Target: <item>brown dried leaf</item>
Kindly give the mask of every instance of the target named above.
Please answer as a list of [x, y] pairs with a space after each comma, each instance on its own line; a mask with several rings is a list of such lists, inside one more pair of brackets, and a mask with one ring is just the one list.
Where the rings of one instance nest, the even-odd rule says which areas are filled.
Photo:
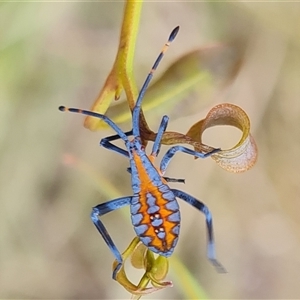
[[202, 142], [202, 133], [208, 128], [219, 125], [230, 125], [236, 127], [241, 130], [243, 134], [239, 142], [233, 147], [229, 149], [221, 151], [211, 156], [217, 163], [221, 167], [228, 171], [236, 173], [243, 172], [251, 168], [255, 163], [257, 159], [257, 147], [255, 142], [250, 133], [250, 121], [246, 113], [239, 107], [235, 105], [227, 103], [223, 103], [213, 107], [208, 113], [205, 119], [198, 122], [191, 127], [187, 133], [188, 136], [200, 143]]

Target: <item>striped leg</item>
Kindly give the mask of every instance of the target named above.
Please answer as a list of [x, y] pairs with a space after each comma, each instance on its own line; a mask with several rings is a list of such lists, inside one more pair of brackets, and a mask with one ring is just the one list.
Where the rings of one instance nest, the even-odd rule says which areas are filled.
[[226, 271], [224, 267], [220, 264], [216, 258], [215, 251], [215, 245], [213, 233], [213, 229], [212, 216], [207, 206], [203, 203], [193, 197], [182, 191], [176, 189], [172, 189], [172, 191], [176, 197], [177, 197], [183, 200], [191, 205], [200, 211], [205, 215], [208, 236], [207, 251], [207, 257], [220, 273], [226, 273]]
[[129, 205], [132, 198], [131, 196], [127, 197], [123, 197], [112, 200], [98, 205], [93, 208], [91, 214], [91, 218], [94, 224], [98, 230], [104, 240], [114, 255], [117, 261], [118, 261], [118, 265], [116, 267], [113, 272], [113, 279], [116, 280], [116, 275], [121, 267], [123, 262], [121, 253], [118, 250], [110, 236], [102, 222], [100, 221], [99, 217], [117, 209], [121, 208], [127, 205]]

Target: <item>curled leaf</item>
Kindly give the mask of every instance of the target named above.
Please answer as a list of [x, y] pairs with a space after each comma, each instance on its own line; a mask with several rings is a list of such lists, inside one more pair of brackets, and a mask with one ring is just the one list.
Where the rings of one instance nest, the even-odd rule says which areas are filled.
[[134, 268], [139, 269], [143, 269], [145, 266], [145, 259], [146, 249], [142, 243], [139, 243], [131, 254], [131, 263]]
[[[123, 263], [120, 269], [116, 275], [116, 281], [120, 284], [128, 291], [132, 294], [134, 299], [139, 299], [143, 295], [149, 294], [164, 288], [172, 286], [172, 282], [168, 281], [163, 281], [168, 273], [168, 262], [167, 258], [159, 256], [155, 258], [153, 253], [147, 247], [143, 245], [136, 236], [122, 255]], [[145, 272], [140, 281], [137, 285], [133, 284], [128, 278], [125, 271], [125, 263], [130, 256], [132, 266], [138, 269], [144, 268]], [[115, 260], [113, 264], [113, 271], [118, 264], [119, 263]], [[150, 282], [153, 287], [147, 287]]]
[[242, 131], [242, 136], [239, 142], [233, 147], [229, 149], [221, 151], [211, 156], [217, 163], [221, 167], [228, 171], [236, 173], [246, 171], [254, 165], [257, 159], [257, 147], [255, 142], [250, 133], [250, 122], [246, 113], [239, 107], [235, 105], [227, 103], [223, 103], [213, 107], [208, 113], [205, 119], [198, 122], [191, 127], [186, 134], [194, 140], [198, 140], [201, 144], [203, 132], [208, 128], [219, 125], [230, 125], [236, 127]]

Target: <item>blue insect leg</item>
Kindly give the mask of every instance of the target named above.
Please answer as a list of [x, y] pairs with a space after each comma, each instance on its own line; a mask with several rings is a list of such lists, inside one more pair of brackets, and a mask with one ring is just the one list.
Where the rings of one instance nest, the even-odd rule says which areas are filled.
[[[121, 138], [120, 137], [119, 135], [114, 135], [101, 139], [100, 144], [102, 146], [105, 148], [116, 152], [127, 157], [129, 157], [128, 151], [125, 150], [111, 143], [111, 141], [113, 141]], [[132, 135], [132, 130], [125, 132], [126, 137]]]
[[215, 251], [215, 245], [213, 231], [213, 227], [212, 216], [207, 206], [203, 203], [186, 193], [182, 191], [176, 189], [172, 189], [172, 191], [176, 197], [177, 197], [192, 205], [194, 207], [200, 211], [205, 215], [208, 236], [207, 251], [207, 257], [220, 273], [226, 273], [226, 271], [224, 267], [220, 264], [216, 258]]
[[121, 267], [123, 262], [121, 254], [117, 248], [114, 243], [102, 222], [100, 221], [99, 217], [117, 209], [118, 209], [130, 204], [132, 198], [131, 196], [129, 197], [123, 197], [112, 200], [98, 205], [94, 207], [93, 208], [91, 214], [91, 218], [94, 224], [98, 230], [104, 240], [114, 255], [117, 261], [118, 261], [118, 265], [116, 267], [113, 272], [113, 279], [116, 280], [116, 276], [118, 272]]
[[157, 133], [156, 136], [152, 149], [151, 155], [155, 157], [158, 155], [161, 147], [161, 143], [163, 135], [166, 129], [168, 124], [169, 118], [168, 116], [163, 116], [162, 120]]
[[[157, 133], [156, 136], [152, 149], [151, 155], [155, 157], [157, 157], [160, 151], [162, 138], [164, 133], [166, 130], [168, 124], [169, 118], [168, 116], [163, 116]], [[184, 183], [185, 183], [185, 180], [183, 179], [179, 179], [167, 177], [163, 177], [167, 182]]]
[[173, 146], [168, 150], [164, 156], [161, 161], [160, 168], [162, 174], [164, 173], [170, 161], [176, 153], [180, 151], [181, 152], [195, 156], [201, 158], [205, 158], [211, 156], [211, 155], [220, 151], [220, 149], [214, 149], [213, 151], [206, 153], [204, 153], [198, 152], [182, 146]]

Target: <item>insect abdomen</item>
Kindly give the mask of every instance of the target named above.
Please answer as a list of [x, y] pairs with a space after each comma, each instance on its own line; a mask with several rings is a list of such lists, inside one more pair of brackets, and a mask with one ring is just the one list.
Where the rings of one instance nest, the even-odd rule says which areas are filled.
[[137, 196], [133, 197], [131, 205], [131, 217], [135, 232], [142, 242], [153, 252], [167, 257], [171, 255], [177, 243], [180, 226], [180, 215], [178, 203], [174, 195], [167, 185], [161, 185], [160, 187], [156, 187], [149, 191], [144, 192], [143, 189]]

